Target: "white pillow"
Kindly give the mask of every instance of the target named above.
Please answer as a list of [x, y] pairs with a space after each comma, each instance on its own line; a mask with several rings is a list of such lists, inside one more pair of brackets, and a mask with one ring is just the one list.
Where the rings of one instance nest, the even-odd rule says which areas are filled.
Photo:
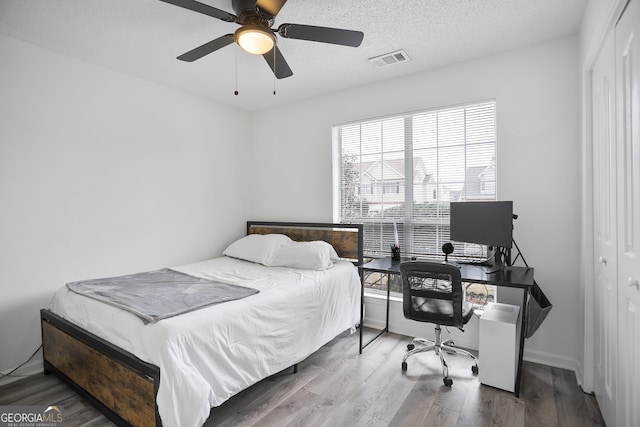
[[266, 235], [256, 234], [250, 234], [232, 243], [223, 251], [223, 255], [265, 265], [269, 265], [276, 251], [280, 248], [286, 245], [290, 245], [292, 241], [288, 236], [280, 234], [270, 234]]
[[293, 242], [289, 245], [283, 246], [277, 249], [274, 256], [269, 265], [279, 267], [287, 267], [312, 270], [324, 270], [333, 267], [333, 262], [340, 259], [335, 250], [329, 243], [322, 241], [311, 241], [309, 242]]

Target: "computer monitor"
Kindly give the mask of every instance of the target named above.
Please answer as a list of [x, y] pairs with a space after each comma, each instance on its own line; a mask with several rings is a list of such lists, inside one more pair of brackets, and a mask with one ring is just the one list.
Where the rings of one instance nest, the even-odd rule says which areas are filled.
[[454, 241], [473, 243], [489, 246], [512, 248], [513, 212], [513, 201], [477, 201], [475, 202], [450, 202], [450, 239]]

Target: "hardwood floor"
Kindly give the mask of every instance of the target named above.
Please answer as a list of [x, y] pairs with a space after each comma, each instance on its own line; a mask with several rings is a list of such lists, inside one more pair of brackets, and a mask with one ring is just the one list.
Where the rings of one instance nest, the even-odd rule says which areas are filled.
[[[450, 388], [443, 386], [438, 358], [432, 353], [414, 355], [408, 361], [408, 370], [404, 374], [400, 368], [402, 356], [410, 339], [393, 333], [382, 336], [358, 355], [357, 336], [344, 333], [299, 364], [297, 375], [288, 370], [264, 380], [234, 397], [221, 406], [213, 409], [205, 426], [404, 426], [580, 426], [604, 426], [594, 396], [581, 392], [571, 371], [525, 362], [521, 395], [518, 399], [513, 394], [480, 384], [476, 376], [472, 375], [468, 359], [455, 355], [446, 355], [454, 385]], [[64, 408], [65, 426], [109, 426], [114, 425], [54, 376], [37, 375], [0, 387], [0, 405], [59, 405]]]

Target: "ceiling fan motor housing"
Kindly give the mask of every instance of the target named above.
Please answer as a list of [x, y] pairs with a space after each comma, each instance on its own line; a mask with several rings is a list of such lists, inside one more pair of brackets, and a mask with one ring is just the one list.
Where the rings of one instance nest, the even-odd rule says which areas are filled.
[[[255, 24], [259, 25], [262, 24], [268, 26], [273, 25], [274, 19], [275, 17], [262, 9], [257, 5], [255, 0], [232, 0], [232, 7], [238, 18], [238, 23], [242, 25], [249, 24]], [[254, 22], [255, 19], [261, 21], [260, 24], [258, 22]]]
[[237, 23], [243, 26], [248, 25], [253, 25], [262, 27], [266, 28], [270, 28], [274, 22], [274, 18], [269, 19], [264, 17], [260, 15], [254, 10], [248, 10], [242, 12], [238, 14], [237, 19]]

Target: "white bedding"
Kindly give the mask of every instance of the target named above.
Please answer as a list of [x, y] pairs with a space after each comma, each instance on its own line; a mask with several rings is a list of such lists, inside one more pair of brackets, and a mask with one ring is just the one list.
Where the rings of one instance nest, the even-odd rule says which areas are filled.
[[181, 266], [173, 269], [195, 276], [259, 289], [260, 293], [246, 298], [209, 307], [146, 325], [135, 315], [92, 299], [70, 292], [66, 286], [56, 292], [49, 307], [56, 314], [159, 367], [161, 372], [157, 403], [163, 426], [200, 426], [207, 420], [211, 407], [218, 406], [237, 393], [263, 379], [303, 360], [337, 335], [359, 322], [360, 280], [356, 268], [349, 262], [339, 261], [329, 270], [315, 271], [265, 266], [227, 257]]

